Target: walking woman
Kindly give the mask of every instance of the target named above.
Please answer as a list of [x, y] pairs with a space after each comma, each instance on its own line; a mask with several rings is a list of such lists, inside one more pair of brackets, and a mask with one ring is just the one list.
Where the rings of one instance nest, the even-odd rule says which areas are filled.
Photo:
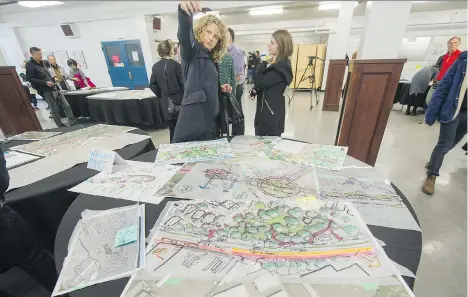
[[181, 104], [184, 93], [184, 86], [182, 74], [182, 68], [181, 64], [173, 60], [174, 56], [174, 45], [169, 39], [160, 42], [157, 49], [158, 53], [161, 58], [158, 62], [153, 65], [151, 78], [150, 81], [150, 88], [157, 97], [161, 99], [170, 133], [170, 142], [172, 142], [177, 121], [181, 107]]
[[179, 27], [178, 35], [185, 85], [184, 96], [182, 102], [182, 106], [176, 126], [173, 139], [173, 143], [193, 141], [211, 140], [215, 138], [219, 127], [217, 122], [220, 106], [219, 102], [220, 92], [231, 92], [231, 87], [227, 84], [220, 86], [217, 65], [227, 50], [227, 27], [218, 17], [208, 14], [198, 19], [193, 27], [193, 15], [201, 11], [200, 5], [194, 1], [181, 1], [178, 11]]
[[293, 77], [290, 59], [293, 52], [293, 44], [291, 34], [286, 30], [278, 30], [273, 33], [270, 43], [268, 45], [269, 61], [264, 61], [258, 65], [255, 80], [255, 87], [251, 92], [251, 98], [257, 96], [257, 103], [256, 114], [254, 123], [256, 136], [280, 136], [284, 132], [285, 122], [285, 100], [284, 93], [286, 88], [291, 82]]

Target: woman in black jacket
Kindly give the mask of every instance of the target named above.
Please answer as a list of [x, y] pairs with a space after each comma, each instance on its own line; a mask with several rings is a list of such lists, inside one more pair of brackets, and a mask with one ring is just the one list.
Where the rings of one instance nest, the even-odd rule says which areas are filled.
[[231, 92], [231, 88], [228, 84], [220, 86], [217, 64], [225, 53], [227, 48], [227, 27], [218, 17], [208, 14], [198, 19], [193, 26], [193, 14], [201, 12], [201, 8], [197, 1], [184, 1], [179, 4], [178, 15], [179, 23], [178, 36], [180, 47], [185, 86], [184, 95], [182, 102], [182, 106], [174, 133], [173, 143], [193, 141], [210, 140], [214, 139], [217, 126], [217, 117], [219, 113], [219, 91]]
[[251, 93], [251, 97], [257, 96], [257, 106], [254, 124], [255, 128], [255, 134], [258, 136], [280, 136], [284, 132], [285, 120], [285, 100], [284, 93], [286, 88], [291, 82], [293, 77], [291, 63], [289, 59], [292, 55], [293, 51], [293, 45], [292, 38], [287, 30], [276, 30], [272, 36], [271, 41], [268, 45], [268, 51], [271, 58], [270, 62], [262, 62], [257, 68], [255, 80], [255, 88]]
[[184, 86], [182, 74], [182, 68], [181, 64], [173, 60], [174, 54], [174, 44], [169, 40], [165, 40], [158, 44], [157, 50], [161, 60], [154, 64], [152, 69], [152, 73], [150, 81], [150, 87], [154, 94], [160, 99], [161, 99], [170, 133], [170, 142], [172, 142], [177, 121], [181, 107], [181, 104], [184, 93]]

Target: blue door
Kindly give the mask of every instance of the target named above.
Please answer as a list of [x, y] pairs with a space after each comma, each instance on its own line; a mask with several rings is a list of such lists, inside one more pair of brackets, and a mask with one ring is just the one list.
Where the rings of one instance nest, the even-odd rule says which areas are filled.
[[102, 49], [104, 53], [108, 68], [108, 71], [112, 81], [113, 86], [118, 86], [127, 87], [131, 89], [145, 89], [149, 84], [144, 59], [141, 48], [140, 40], [129, 40], [127, 41], [122, 41], [102, 42]]

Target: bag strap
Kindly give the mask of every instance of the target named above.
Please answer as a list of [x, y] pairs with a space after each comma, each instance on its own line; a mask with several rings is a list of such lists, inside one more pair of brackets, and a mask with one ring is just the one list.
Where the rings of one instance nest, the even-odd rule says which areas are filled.
[[165, 63], [164, 70], [164, 74], [163, 72], [164, 77], [167, 90], [169, 96], [173, 93], [170, 90], [168, 80], [166, 75], [167, 63], [168, 62], [167, 58]]

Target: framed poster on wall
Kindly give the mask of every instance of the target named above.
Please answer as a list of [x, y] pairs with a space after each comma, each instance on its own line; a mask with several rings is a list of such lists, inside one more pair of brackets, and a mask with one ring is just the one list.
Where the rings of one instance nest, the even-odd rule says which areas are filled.
[[61, 67], [68, 73], [69, 68], [67, 64], [67, 62], [69, 58], [67, 51], [54, 51], [54, 57], [56, 58], [57, 64]]
[[44, 60], [48, 60], [49, 55], [50, 56], [54, 56], [54, 53], [51, 51], [42, 51], [42, 59]]
[[77, 63], [78, 64], [78, 68], [87, 69], [87, 64], [84, 56], [83, 51], [68, 51], [68, 55], [70, 59], [74, 59]]

